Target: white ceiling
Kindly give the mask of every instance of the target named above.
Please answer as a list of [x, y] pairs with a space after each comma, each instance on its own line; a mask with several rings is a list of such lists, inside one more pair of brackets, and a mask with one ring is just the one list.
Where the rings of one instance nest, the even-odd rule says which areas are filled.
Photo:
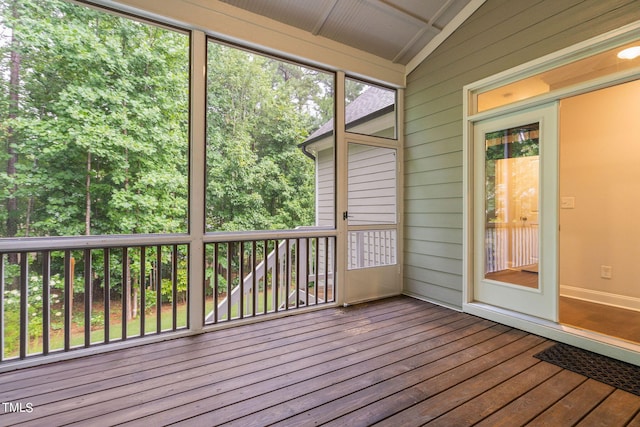
[[442, 39], [442, 32], [448, 24], [457, 22], [456, 18], [472, 0], [220, 0], [223, 2], [280, 22], [370, 53], [393, 62], [406, 65], [428, 45]]

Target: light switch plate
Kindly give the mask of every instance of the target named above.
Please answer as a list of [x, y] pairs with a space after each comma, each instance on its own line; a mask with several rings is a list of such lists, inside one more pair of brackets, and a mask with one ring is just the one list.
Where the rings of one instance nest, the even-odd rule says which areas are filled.
[[561, 199], [560, 207], [563, 209], [571, 209], [575, 208], [575, 197], [571, 196], [562, 196]]

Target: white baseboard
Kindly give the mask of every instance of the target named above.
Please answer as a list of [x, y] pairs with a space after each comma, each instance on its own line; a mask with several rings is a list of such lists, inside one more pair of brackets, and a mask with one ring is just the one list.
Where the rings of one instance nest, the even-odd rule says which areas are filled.
[[592, 290], [570, 286], [562, 285], [560, 287], [560, 295], [563, 297], [573, 298], [589, 302], [597, 303], [620, 308], [637, 311], [640, 311], [640, 298], [631, 297], [627, 296]]

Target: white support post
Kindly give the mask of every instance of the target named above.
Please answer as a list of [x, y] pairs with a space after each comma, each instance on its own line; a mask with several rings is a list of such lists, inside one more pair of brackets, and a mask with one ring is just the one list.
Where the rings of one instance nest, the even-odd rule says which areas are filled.
[[343, 218], [343, 212], [346, 212], [348, 208], [347, 187], [348, 173], [348, 145], [345, 136], [345, 73], [340, 71], [336, 74], [335, 106], [336, 104], [335, 119], [335, 125], [336, 137], [335, 141], [336, 153], [336, 219], [337, 223], [336, 256], [335, 262], [336, 270], [334, 273], [334, 289], [336, 292], [336, 302], [342, 305], [345, 301], [346, 290], [347, 252], [347, 237], [348, 233], [347, 226], [347, 220]]
[[206, 78], [206, 55], [207, 43], [205, 34], [200, 31], [193, 31], [191, 42], [191, 64], [190, 107], [191, 124], [190, 135], [190, 163], [189, 222], [190, 247], [189, 268], [189, 328], [193, 333], [202, 330], [204, 323], [204, 244], [205, 180], [206, 169], [205, 164], [206, 140], [205, 128]]

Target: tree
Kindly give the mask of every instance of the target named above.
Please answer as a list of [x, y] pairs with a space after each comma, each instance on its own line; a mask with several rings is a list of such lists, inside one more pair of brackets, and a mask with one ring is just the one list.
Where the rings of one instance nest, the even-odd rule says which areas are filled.
[[18, 199], [23, 201], [18, 233], [22, 235], [59, 235], [173, 232], [186, 230], [187, 184], [188, 38], [181, 34], [60, 1], [45, 2], [21, 1], [21, 18], [13, 22], [13, 29], [22, 49], [23, 76], [24, 106], [20, 117], [12, 122], [21, 134], [17, 150], [21, 158], [16, 179]]
[[[188, 109], [188, 36], [63, 1], [14, 0], [2, 2], [2, 26], [8, 39], [0, 43], [2, 58], [0, 65], [2, 88], [0, 135], [6, 145], [7, 168], [0, 176], [3, 185], [0, 236], [58, 236], [104, 234], [180, 232], [187, 231]], [[134, 274], [121, 279], [121, 291], [131, 299], [130, 309], [141, 286]], [[130, 257], [121, 262], [131, 263]]]
[[315, 213], [315, 185], [314, 164], [297, 147], [309, 134], [333, 114], [333, 84], [331, 75], [307, 68], [211, 42], [208, 49], [207, 174], [207, 223], [210, 230], [280, 229], [313, 224]]

